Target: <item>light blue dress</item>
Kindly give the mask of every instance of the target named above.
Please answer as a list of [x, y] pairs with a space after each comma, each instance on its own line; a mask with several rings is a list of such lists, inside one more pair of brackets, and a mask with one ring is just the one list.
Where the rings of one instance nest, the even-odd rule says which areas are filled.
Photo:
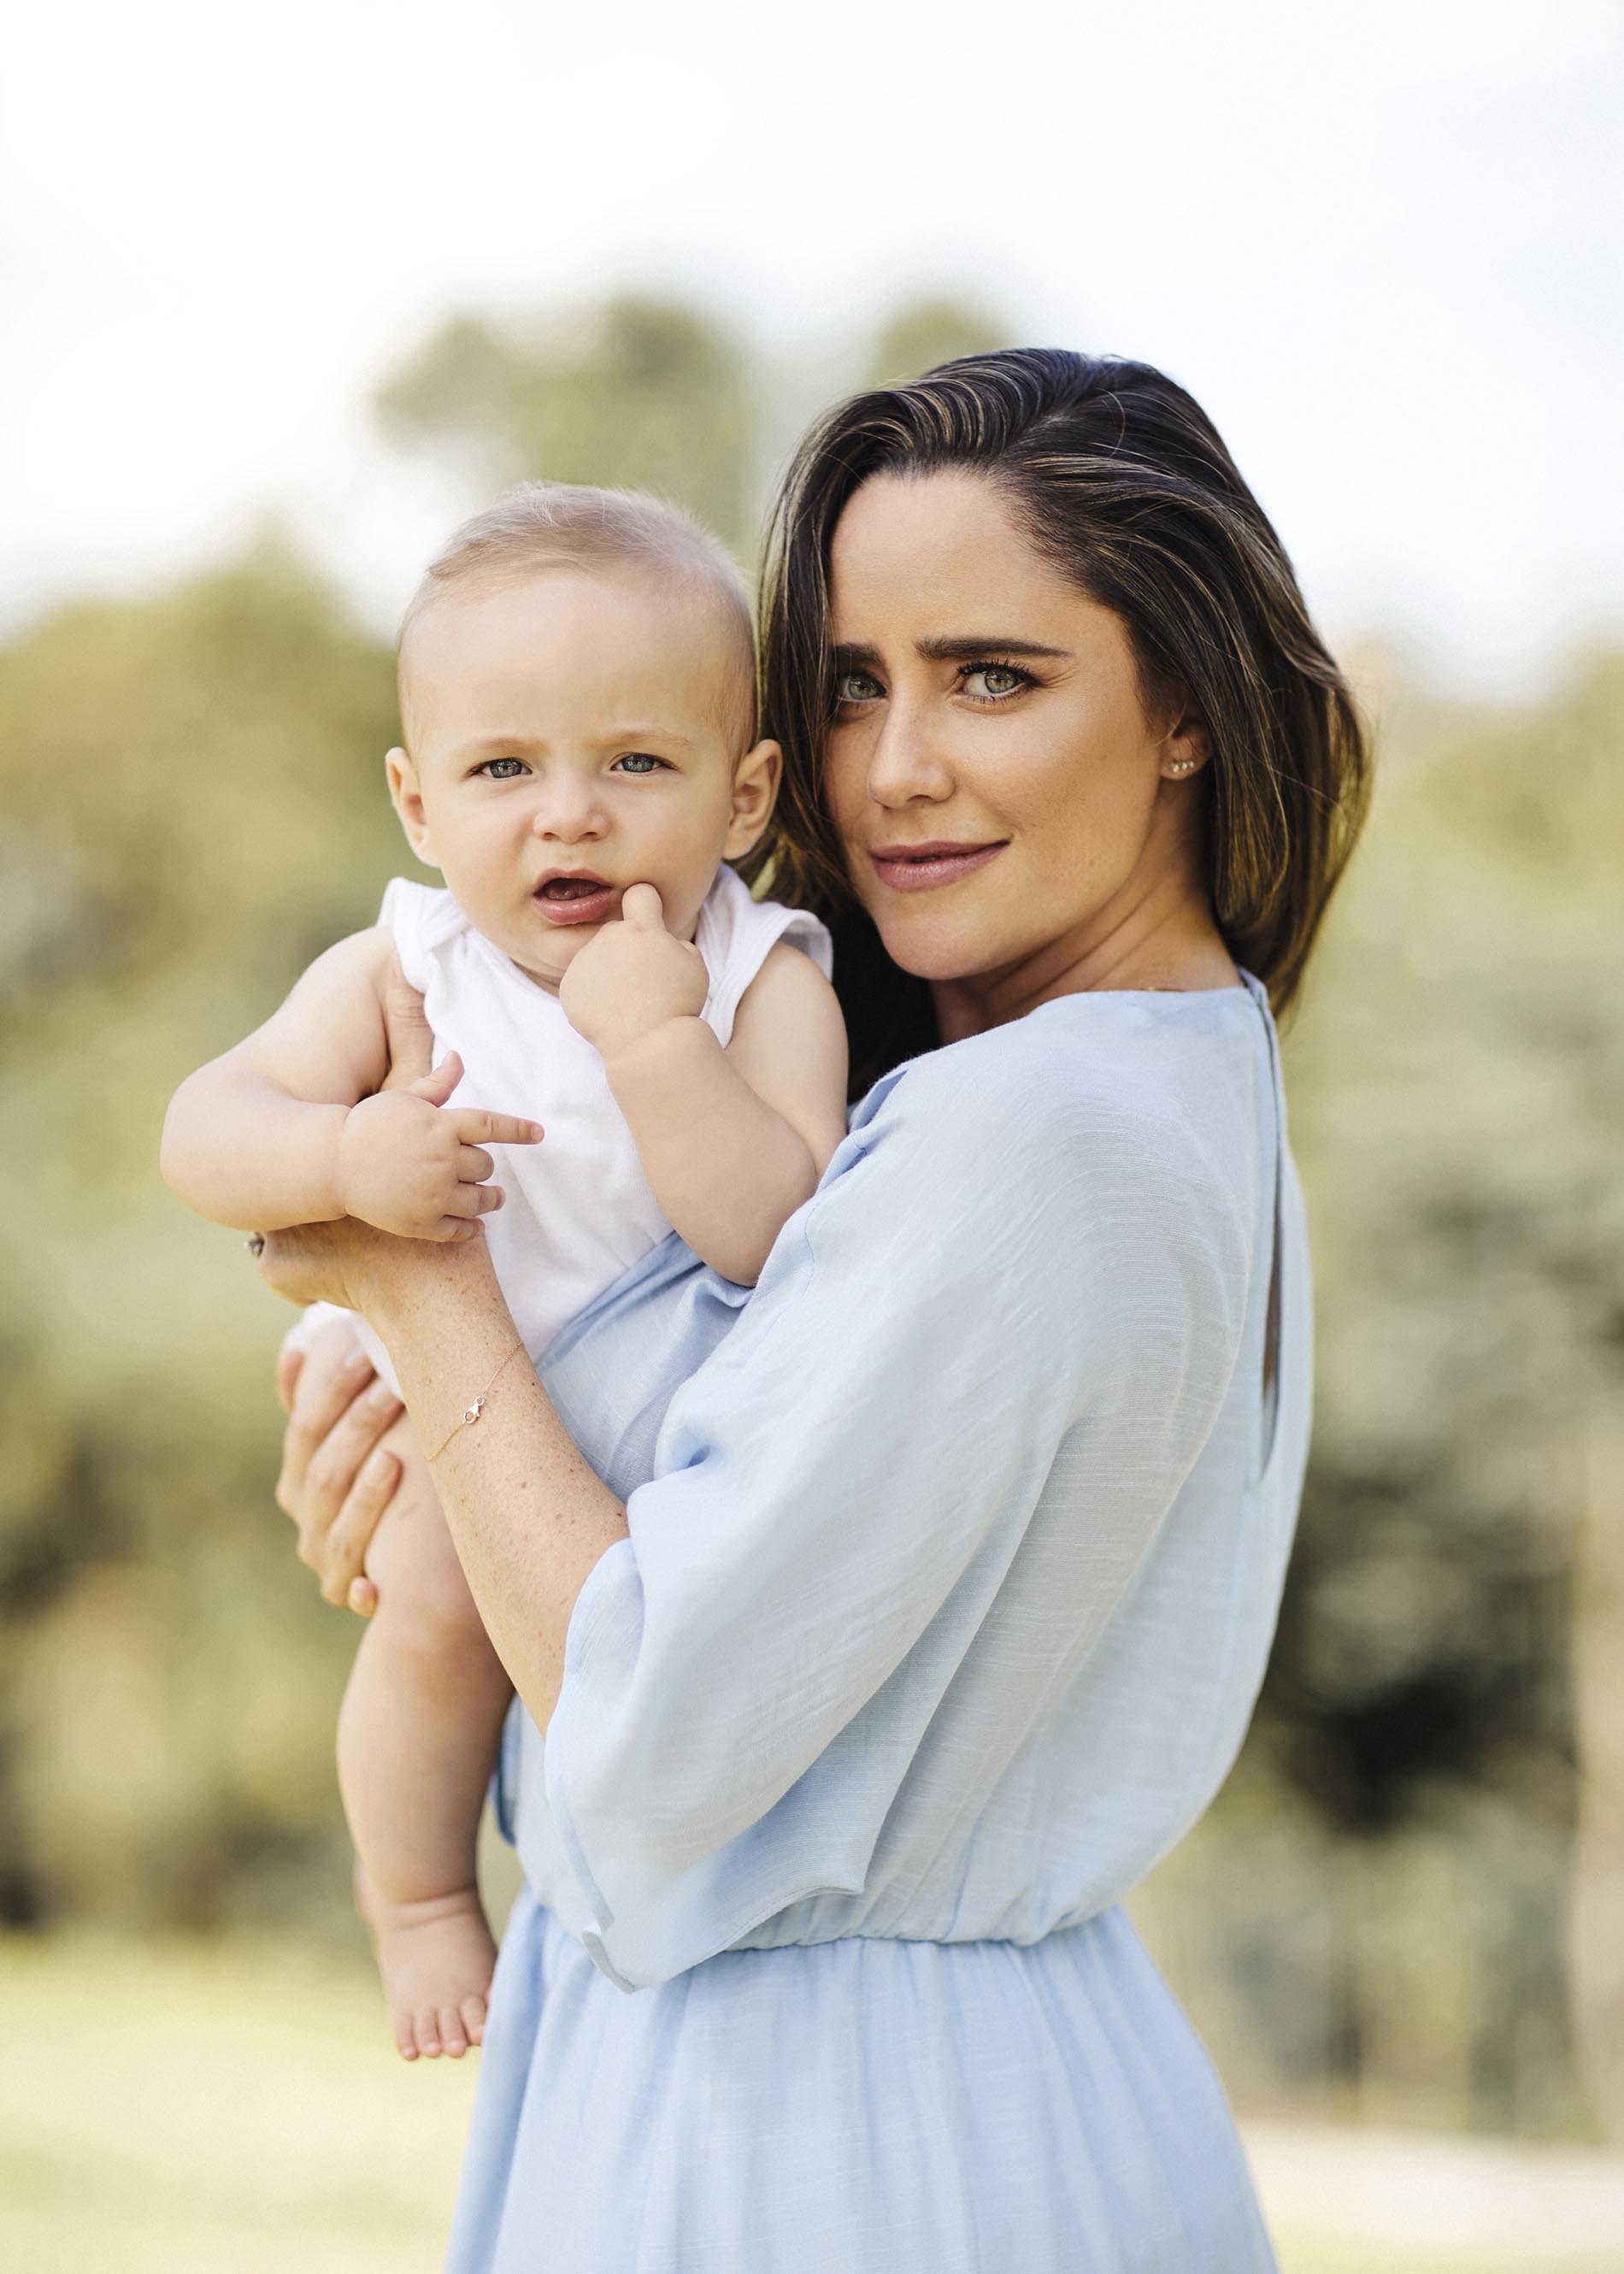
[[501, 1953], [450, 2266], [456, 2274], [1262, 2274], [1274, 2264], [1228, 2108], [1207, 2057], [1117, 1905], [1207, 1805], [1239, 1747], [1264, 1667], [1297, 1509], [1308, 1430], [1311, 1316], [1300, 1198], [1285, 1147], [1274, 1034], [1260, 987], [1199, 994], [1083, 993], [911, 1063], [863, 1102], [816, 1196], [787, 1225], [749, 1302], [670, 1241], [565, 1332], [544, 1371], [575, 1440], [628, 1504], [629, 1536], [601, 1557], [572, 1614], [561, 1694], [546, 1737], [515, 1710], [500, 1782], [527, 1880]]

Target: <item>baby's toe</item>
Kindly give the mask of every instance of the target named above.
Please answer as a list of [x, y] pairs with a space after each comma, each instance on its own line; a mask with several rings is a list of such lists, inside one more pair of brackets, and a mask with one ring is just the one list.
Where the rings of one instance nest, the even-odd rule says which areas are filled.
[[470, 2044], [477, 2046], [483, 2043], [487, 2012], [486, 2002], [483, 1997], [470, 1996], [462, 2000], [460, 2010], [462, 2019]]
[[394, 2016], [393, 2028], [397, 2048], [402, 2059], [408, 2061], [415, 2061], [418, 2057], [418, 2047], [416, 2036], [414, 2017], [409, 2013]]
[[442, 2050], [438, 2016], [432, 2008], [425, 2008], [417, 2014], [414, 2020], [414, 2032], [418, 2052], [425, 2058], [437, 2058]]
[[468, 2050], [469, 2043], [461, 2015], [456, 2007], [447, 2007], [440, 2009], [438, 2019], [439, 2032], [441, 2048], [447, 2056], [454, 2059], [461, 2058]]

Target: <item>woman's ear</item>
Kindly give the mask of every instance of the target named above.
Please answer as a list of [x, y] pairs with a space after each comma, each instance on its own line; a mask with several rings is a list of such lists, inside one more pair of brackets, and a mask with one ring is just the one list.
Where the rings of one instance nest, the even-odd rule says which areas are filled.
[[390, 797], [413, 854], [425, 865], [438, 869], [439, 864], [433, 852], [416, 767], [408, 752], [399, 746], [390, 749], [386, 757], [386, 775]]
[[1206, 727], [1192, 712], [1184, 712], [1164, 739], [1162, 748], [1160, 774], [1164, 778], [1178, 780], [1189, 779], [1212, 759], [1212, 740]]
[[782, 778], [782, 752], [776, 741], [762, 741], [740, 759], [733, 777], [732, 814], [724, 849], [724, 857], [731, 860], [744, 857], [759, 840], [771, 818]]

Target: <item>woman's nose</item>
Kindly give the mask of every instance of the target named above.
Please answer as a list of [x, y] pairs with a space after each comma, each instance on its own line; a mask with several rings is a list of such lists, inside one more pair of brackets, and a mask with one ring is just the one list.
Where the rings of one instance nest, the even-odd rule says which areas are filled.
[[868, 757], [868, 787], [871, 798], [881, 806], [900, 808], [915, 802], [943, 802], [953, 794], [953, 776], [921, 710], [894, 700], [888, 705], [881, 729]]

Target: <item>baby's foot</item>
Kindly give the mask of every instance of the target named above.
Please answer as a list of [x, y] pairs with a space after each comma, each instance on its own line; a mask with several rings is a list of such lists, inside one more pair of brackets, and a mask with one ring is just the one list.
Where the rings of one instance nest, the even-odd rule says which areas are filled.
[[405, 2060], [445, 2054], [455, 2059], [482, 2042], [496, 1949], [474, 1886], [419, 1901], [391, 1902], [357, 1873], [357, 1903], [372, 1932], [396, 2044]]

